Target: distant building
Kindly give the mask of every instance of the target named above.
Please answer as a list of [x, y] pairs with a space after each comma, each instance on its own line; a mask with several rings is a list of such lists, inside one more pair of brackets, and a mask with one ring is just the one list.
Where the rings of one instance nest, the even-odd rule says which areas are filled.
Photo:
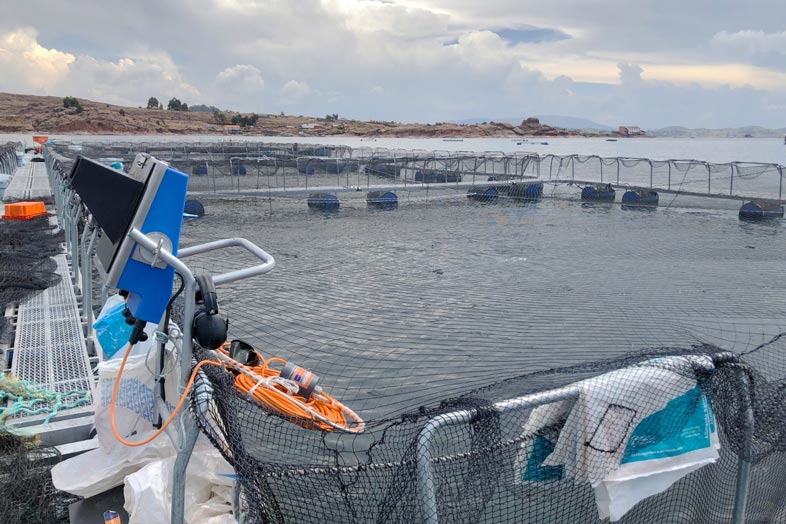
[[302, 124], [301, 123], [300, 128], [305, 130], [322, 129], [322, 126], [318, 124], [310, 123], [312, 124]]
[[229, 134], [239, 134], [241, 129], [239, 125], [226, 124], [228, 125], [224, 125], [224, 131]]
[[619, 134], [625, 136], [631, 136], [643, 134], [641, 128], [637, 126], [620, 126], [618, 129]]

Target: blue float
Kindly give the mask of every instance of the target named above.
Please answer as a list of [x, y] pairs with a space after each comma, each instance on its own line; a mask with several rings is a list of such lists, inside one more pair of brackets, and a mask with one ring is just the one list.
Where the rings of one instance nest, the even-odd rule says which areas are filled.
[[232, 174], [234, 175], [241, 176], [248, 174], [247, 173], [246, 167], [244, 165], [240, 164], [241, 165], [237, 165], [233, 166], [232, 170]]
[[492, 186], [483, 188], [481, 187], [473, 187], [468, 190], [467, 197], [474, 200], [483, 201], [492, 201], [497, 200], [500, 192], [499, 192], [498, 188]]
[[743, 204], [739, 211], [739, 218], [743, 220], [757, 220], [782, 218], [784, 215], [784, 207], [779, 203], [760, 200], [754, 200]]
[[509, 187], [508, 194], [511, 198], [522, 200], [534, 200], [540, 198], [543, 193], [544, 184], [541, 182], [530, 182], [526, 183], [520, 183], [514, 184]]
[[622, 199], [622, 204], [627, 205], [657, 206], [659, 202], [659, 196], [656, 191], [648, 190], [629, 190], [624, 193]]
[[197, 217], [201, 217], [205, 215], [205, 210], [204, 206], [200, 201], [196, 200], [187, 200], [185, 203], [184, 212], [185, 214], [194, 215]]
[[206, 165], [202, 164], [203, 165], [197, 165], [193, 167], [192, 172], [195, 175], [203, 176], [208, 174], [208, 169]]
[[329, 193], [315, 193], [310, 195], [307, 202], [309, 208], [328, 210], [337, 210], [340, 206], [340, 201], [336, 195]]
[[581, 198], [583, 201], [606, 202], [613, 202], [615, 199], [616, 193], [611, 184], [594, 184], [596, 185], [587, 186], [582, 189]]
[[451, 183], [460, 182], [463, 177], [459, 174], [451, 173], [429, 172], [416, 171], [415, 176], [415, 182], [419, 182], [428, 184], [433, 183]]
[[398, 204], [398, 199], [396, 193], [389, 191], [371, 191], [367, 193], [366, 202], [370, 206], [386, 209], [395, 208]]

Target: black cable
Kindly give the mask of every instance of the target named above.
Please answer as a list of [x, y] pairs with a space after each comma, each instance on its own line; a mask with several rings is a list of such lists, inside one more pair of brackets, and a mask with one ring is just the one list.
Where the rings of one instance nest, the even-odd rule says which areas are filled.
[[[168, 302], [165, 310], [164, 325], [164, 332], [168, 335], [168, 329], [171, 316], [171, 309], [174, 302], [184, 289], [184, 278], [178, 273], [176, 273], [180, 281], [180, 285], [177, 291], [173, 294]], [[165, 369], [165, 359], [164, 342], [158, 341], [159, 367], [160, 370]], [[158, 381], [160, 386], [160, 391], [161, 399], [166, 403], [165, 378], [163, 375], [158, 377]], [[160, 428], [163, 422], [161, 415], [159, 414], [158, 419], [154, 425], [155, 428]]]

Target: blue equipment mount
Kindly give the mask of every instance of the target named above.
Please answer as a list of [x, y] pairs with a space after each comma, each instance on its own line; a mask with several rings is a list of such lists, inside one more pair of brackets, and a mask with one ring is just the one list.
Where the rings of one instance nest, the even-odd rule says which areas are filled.
[[[156, 323], [161, 319], [171, 295], [174, 281], [174, 269], [158, 257], [158, 249], [177, 255], [189, 176], [146, 154], [138, 154], [131, 166], [128, 174], [82, 157], [77, 160], [71, 174], [71, 184], [104, 231], [95, 248], [100, 267], [106, 274], [107, 284], [129, 292], [127, 307], [136, 319]], [[157, 250], [152, 252], [141, 248], [128, 234], [134, 229], [139, 230], [157, 243]]]

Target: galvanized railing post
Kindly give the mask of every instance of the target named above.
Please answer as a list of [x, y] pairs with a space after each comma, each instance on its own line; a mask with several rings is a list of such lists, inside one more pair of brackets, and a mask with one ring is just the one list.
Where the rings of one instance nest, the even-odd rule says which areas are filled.
[[[439, 524], [438, 506], [436, 497], [437, 487], [434, 480], [432, 468], [433, 460], [431, 446], [435, 436], [442, 427], [471, 422], [477, 412], [473, 410], [460, 410], [439, 415], [428, 421], [419, 434], [416, 446], [417, 480], [417, 488], [421, 511], [422, 523], [427, 524]], [[515, 410], [527, 409], [560, 401], [575, 399], [579, 394], [579, 390], [574, 384], [565, 387], [497, 402], [493, 406], [501, 414]]]
[[753, 440], [754, 426], [755, 422], [754, 418], [753, 403], [751, 395], [751, 381], [747, 367], [739, 366], [742, 397], [745, 403], [743, 422], [743, 436], [744, 440], [738, 461], [734, 506], [732, 520], [732, 524], [744, 524], [745, 520], [750, 484], [750, 476], [752, 464]]

